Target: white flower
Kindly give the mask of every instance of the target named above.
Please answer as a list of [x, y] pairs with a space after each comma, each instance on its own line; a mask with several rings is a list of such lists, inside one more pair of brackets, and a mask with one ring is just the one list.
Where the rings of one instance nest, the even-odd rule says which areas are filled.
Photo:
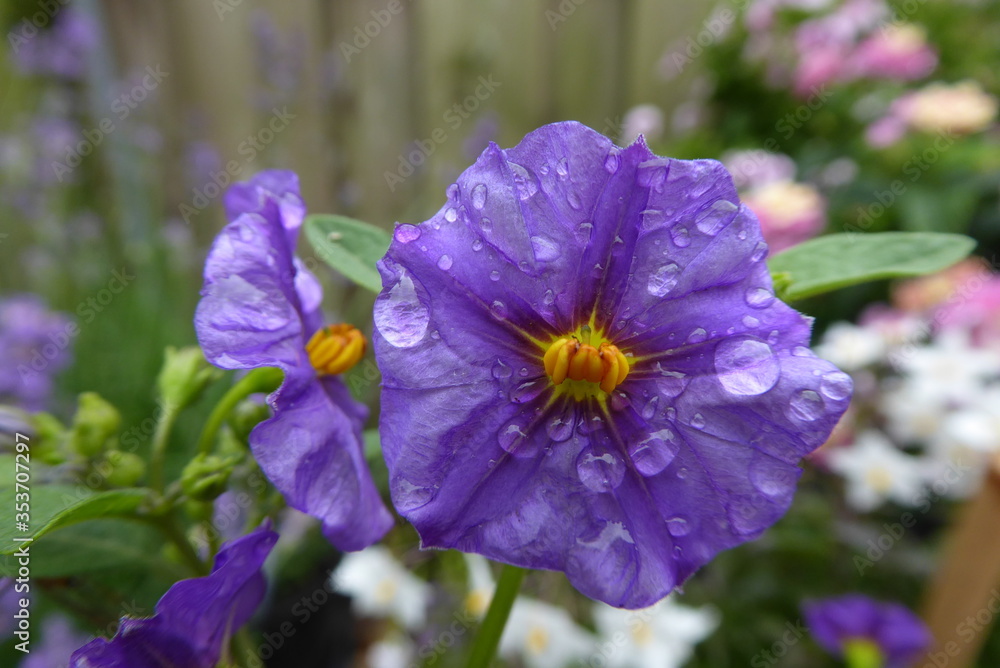
[[925, 444], [940, 432], [948, 410], [947, 404], [941, 400], [939, 393], [924, 382], [914, 382], [910, 379], [903, 379], [899, 383], [882, 388], [880, 407], [887, 420], [887, 430], [898, 442], [909, 444], [915, 442]]
[[883, 337], [877, 332], [845, 322], [838, 322], [829, 327], [816, 351], [818, 356], [831, 362], [847, 372], [855, 371], [880, 361], [885, 356], [886, 348]]
[[[504, 657], [520, 656], [528, 668], [561, 668], [572, 663], [586, 659], [594, 650], [594, 636], [575, 622], [564, 609], [520, 595], [515, 601], [500, 641], [499, 652]], [[464, 554], [469, 573], [469, 592], [465, 601], [466, 611], [478, 617], [485, 615], [495, 591], [495, 583], [487, 560], [479, 555]]]
[[844, 477], [847, 483], [847, 502], [860, 513], [872, 510], [888, 499], [903, 505], [912, 505], [918, 502], [922, 492], [927, 470], [922, 460], [902, 452], [879, 432], [867, 431], [860, 434], [853, 445], [837, 448], [828, 454], [828, 462], [831, 469]]
[[365, 659], [367, 668], [410, 668], [415, 655], [413, 643], [403, 635], [395, 635], [388, 638], [381, 640], [370, 647], [366, 653]]
[[943, 430], [946, 436], [955, 443], [971, 450], [987, 453], [1000, 452], [1000, 388], [992, 387], [981, 391], [973, 404], [954, 412], [945, 420]]
[[499, 653], [505, 657], [520, 656], [528, 668], [560, 668], [588, 658], [594, 652], [595, 640], [593, 635], [576, 623], [565, 609], [523, 596], [516, 600], [500, 641]]
[[602, 639], [598, 649], [607, 663], [600, 664], [613, 668], [679, 668], [691, 657], [693, 646], [711, 634], [718, 625], [718, 614], [709, 607], [693, 608], [677, 604], [673, 595], [653, 606], [642, 610], [623, 610], [599, 603], [594, 609], [594, 619]]
[[339, 591], [351, 596], [353, 608], [357, 614], [372, 617], [390, 618], [409, 630], [420, 630], [425, 623], [427, 606], [431, 595], [431, 588], [427, 583], [413, 575], [394, 559], [389, 550], [380, 546], [372, 546], [362, 551], [346, 554], [332, 577], [333, 586]]
[[1000, 358], [995, 351], [974, 348], [969, 342], [967, 334], [956, 331], [939, 336], [932, 344], [899, 353], [896, 359], [898, 366], [908, 375], [910, 382], [923, 384], [925, 391], [950, 405], [964, 405], [974, 402], [981, 394], [987, 380], [1000, 372]]

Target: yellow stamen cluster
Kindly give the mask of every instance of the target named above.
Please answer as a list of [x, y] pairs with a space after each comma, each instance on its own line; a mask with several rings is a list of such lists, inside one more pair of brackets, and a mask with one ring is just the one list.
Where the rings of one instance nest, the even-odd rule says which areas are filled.
[[561, 338], [552, 343], [544, 355], [543, 362], [546, 373], [555, 385], [561, 385], [565, 380], [586, 381], [597, 384], [608, 394], [624, 381], [629, 372], [629, 362], [623, 353], [613, 344], [605, 342], [596, 347], [588, 343], [581, 343], [575, 336]]
[[352, 368], [363, 358], [366, 348], [366, 342], [364, 337], [358, 329], [348, 324], [337, 324], [327, 326], [320, 329], [314, 334], [306, 345], [306, 349], [311, 365], [321, 374], [341, 374]]

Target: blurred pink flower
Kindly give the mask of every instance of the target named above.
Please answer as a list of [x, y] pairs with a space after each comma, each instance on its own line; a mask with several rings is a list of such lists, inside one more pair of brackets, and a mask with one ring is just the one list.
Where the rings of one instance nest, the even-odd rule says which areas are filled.
[[893, 101], [886, 115], [872, 123], [866, 130], [866, 138], [870, 145], [879, 148], [891, 145], [903, 137], [909, 129], [933, 134], [944, 133], [964, 135], [979, 132], [991, 126], [995, 121], [998, 110], [998, 101], [996, 97], [985, 92], [977, 81], [967, 80], [954, 84], [934, 82], [919, 90], [907, 93]]
[[941, 330], [964, 330], [970, 332], [972, 344], [983, 347], [1000, 345], [1000, 274], [980, 274], [969, 279], [957, 288], [952, 296], [937, 312], [934, 319]]
[[755, 188], [771, 182], [793, 180], [796, 170], [795, 162], [788, 156], [778, 153], [773, 153], [762, 149], [750, 150], [730, 151], [722, 155], [720, 160], [732, 175], [737, 189], [741, 191]]
[[825, 200], [813, 186], [788, 180], [782, 180], [769, 183], [755, 188], [742, 195], [743, 202], [758, 216], [764, 238], [773, 252], [778, 252], [815, 236], [822, 231], [826, 223]]
[[922, 27], [913, 24], [889, 25], [864, 39], [853, 52], [846, 66], [852, 78], [879, 78], [902, 81], [919, 79], [931, 74], [938, 62], [937, 51], [927, 43], [926, 32]]

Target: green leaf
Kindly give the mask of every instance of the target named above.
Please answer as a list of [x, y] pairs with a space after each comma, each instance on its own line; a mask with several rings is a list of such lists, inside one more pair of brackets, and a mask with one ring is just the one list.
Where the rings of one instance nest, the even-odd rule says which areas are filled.
[[[37, 539], [56, 529], [83, 521], [108, 517], [133, 515], [148, 497], [148, 491], [144, 489], [129, 489], [95, 492], [85, 487], [57, 485], [31, 485], [30, 491], [28, 531], [19, 531], [13, 518], [5, 511], [0, 528], [0, 554], [9, 555], [19, 549], [23, 543], [14, 539], [29, 537]], [[16, 489], [8, 485], [0, 491], [0, 499], [11, 501], [7, 507], [13, 509]]]
[[828, 235], [807, 241], [773, 256], [769, 261], [769, 268], [779, 297], [784, 300], [798, 300], [856, 284], [881, 279], [918, 276], [932, 273], [947, 268], [967, 256], [975, 246], [975, 241], [962, 235], [927, 232], [885, 232], [880, 233]]
[[353, 282], [376, 293], [380, 292], [382, 288], [381, 278], [375, 267], [376, 262], [385, 255], [391, 240], [390, 235], [383, 230], [361, 221], [337, 215], [318, 214], [307, 216], [305, 223], [306, 236], [319, 258]]

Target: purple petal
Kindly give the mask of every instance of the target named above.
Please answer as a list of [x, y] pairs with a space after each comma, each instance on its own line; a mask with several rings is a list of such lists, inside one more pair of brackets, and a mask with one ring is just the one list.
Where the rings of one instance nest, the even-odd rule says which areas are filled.
[[393, 525], [392, 516], [385, 507], [372, 480], [363, 454], [361, 428], [368, 414], [365, 407], [352, 399], [341, 379], [328, 377], [318, 381], [308, 378], [290, 377], [278, 391], [268, 398], [276, 416], [257, 426], [250, 435], [250, 444], [257, 461], [291, 506], [320, 519], [327, 538], [340, 549], [350, 551], [359, 550], [379, 540]]
[[[720, 551], [758, 536], [787, 510], [799, 475], [798, 460], [822, 443], [848, 404], [851, 379], [808, 352], [810, 321], [775, 299], [764, 259], [767, 252], [756, 217], [740, 204], [731, 178], [719, 162], [658, 159], [640, 142], [624, 149], [577, 123], [560, 123], [537, 130], [508, 152], [493, 146], [449, 190], [449, 203], [424, 225], [399, 227], [380, 267], [385, 288], [376, 302], [374, 346], [383, 377], [382, 441], [394, 504], [417, 528], [426, 547], [454, 547], [520, 566], [563, 570], [580, 591], [617, 606], [639, 608], [657, 601]], [[555, 397], [541, 356], [554, 339], [591, 321], [633, 359], [631, 374], [602, 405]]]
[[255, 174], [249, 181], [234, 183], [223, 197], [228, 220], [234, 220], [244, 213], [262, 213], [271, 202], [277, 204], [281, 226], [287, 231], [289, 242], [294, 252], [297, 234], [306, 214], [306, 207], [301, 197], [298, 177], [294, 172], [279, 170], [267, 170]]
[[110, 641], [102, 638], [95, 639], [74, 653], [70, 663], [71, 668], [165, 667], [188, 668], [212, 668], [219, 661], [224, 645], [232, 634], [248, 622], [263, 599], [267, 584], [260, 569], [279, 536], [265, 525], [251, 533], [224, 546], [216, 557], [212, 572], [209, 576], [179, 581], [157, 603], [155, 616], [148, 619], [123, 619], [118, 632]]

